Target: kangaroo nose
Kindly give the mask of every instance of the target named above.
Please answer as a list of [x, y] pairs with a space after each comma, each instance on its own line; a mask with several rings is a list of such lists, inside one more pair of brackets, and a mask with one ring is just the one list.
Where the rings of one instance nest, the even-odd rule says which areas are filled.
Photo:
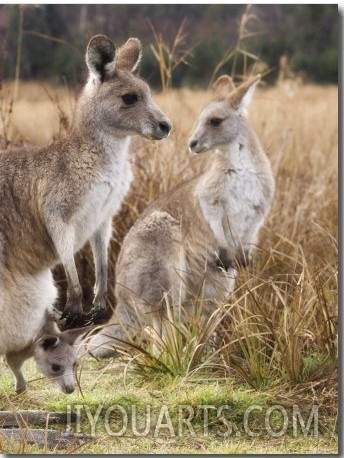
[[198, 142], [196, 141], [198, 140], [194, 140], [190, 142], [189, 145], [190, 150], [192, 150], [196, 147]]
[[65, 389], [64, 390], [66, 394], [70, 394], [74, 392], [75, 391], [75, 387], [73, 386], [65, 386]]
[[161, 130], [165, 135], [166, 136], [168, 135], [171, 129], [171, 128], [170, 124], [166, 121], [162, 121], [159, 123], [159, 127]]

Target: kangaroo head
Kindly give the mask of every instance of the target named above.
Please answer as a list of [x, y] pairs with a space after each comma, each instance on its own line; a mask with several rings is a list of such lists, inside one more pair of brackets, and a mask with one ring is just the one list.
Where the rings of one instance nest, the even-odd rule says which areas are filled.
[[40, 335], [37, 339], [34, 346], [34, 357], [40, 372], [59, 386], [62, 391], [67, 394], [72, 393], [75, 389], [75, 379], [76, 357], [77, 351], [73, 344], [78, 337], [86, 332], [90, 327], [72, 329], [60, 332], [56, 324], [50, 326], [49, 330], [43, 329]]
[[153, 102], [149, 86], [140, 78], [134, 74], [140, 61], [142, 52], [140, 41], [136, 38], [130, 38], [119, 50], [110, 39], [103, 35], [96, 35], [89, 42], [86, 54], [86, 61], [89, 71], [89, 78], [83, 94], [80, 99], [77, 114], [79, 126], [87, 127], [91, 126], [95, 131], [101, 131], [118, 136], [125, 136], [137, 134], [147, 138], [159, 140], [167, 136], [171, 129], [171, 123], [157, 105]]
[[260, 75], [243, 83], [235, 88], [230, 76], [222, 75], [213, 85], [214, 96], [212, 101], [201, 113], [199, 117], [197, 126], [189, 141], [189, 148], [191, 152], [198, 153], [204, 152], [213, 148], [220, 148], [233, 142], [247, 135], [247, 119], [246, 110], [251, 100], [254, 90], [260, 79]]

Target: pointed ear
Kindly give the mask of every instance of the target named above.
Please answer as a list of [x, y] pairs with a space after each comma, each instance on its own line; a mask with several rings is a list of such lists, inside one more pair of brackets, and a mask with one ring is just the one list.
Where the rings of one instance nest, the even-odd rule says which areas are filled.
[[36, 344], [37, 346], [41, 346], [45, 352], [48, 348], [52, 348], [55, 347], [59, 344], [60, 340], [60, 339], [58, 336], [54, 335], [45, 335], [38, 339], [37, 343]]
[[94, 328], [94, 325], [89, 325], [91, 326], [87, 326], [79, 328], [70, 329], [63, 332], [62, 333], [62, 337], [65, 341], [71, 345], [73, 345], [77, 338]]
[[226, 75], [221, 75], [215, 82], [212, 86], [212, 90], [216, 96], [228, 96], [230, 92], [232, 92], [235, 88], [234, 84], [231, 78], [232, 77], [230, 77]]
[[142, 46], [140, 40], [136, 38], [131, 38], [119, 49], [118, 54], [117, 62], [118, 68], [128, 70], [134, 72], [137, 68], [142, 56]]
[[256, 87], [259, 82], [261, 78], [261, 75], [257, 75], [257, 76], [245, 82], [236, 88], [236, 89], [230, 96], [230, 100], [231, 106], [235, 109], [246, 109], [249, 105]]
[[87, 49], [86, 56], [86, 62], [90, 72], [95, 78], [101, 82], [103, 82], [114, 73], [116, 64], [116, 48], [113, 42], [107, 37], [103, 35], [97, 35], [90, 39]]

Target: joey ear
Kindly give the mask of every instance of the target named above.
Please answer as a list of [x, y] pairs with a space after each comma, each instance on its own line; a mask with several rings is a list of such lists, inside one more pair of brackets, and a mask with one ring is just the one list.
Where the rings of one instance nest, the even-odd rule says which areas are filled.
[[257, 75], [256, 77], [250, 79], [239, 86], [236, 89], [230, 96], [230, 100], [231, 106], [235, 109], [246, 109], [249, 105], [256, 87], [259, 82], [261, 78], [261, 75]]
[[227, 75], [222, 75], [214, 82], [212, 86], [212, 90], [216, 96], [226, 96], [235, 89], [234, 83], [233, 82], [231, 78]]
[[79, 337], [95, 327], [94, 325], [89, 325], [91, 326], [88, 326], [77, 328], [67, 330], [62, 332], [62, 336], [65, 341], [71, 345], [73, 345], [77, 339]]
[[106, 78], [112, 75], [115, 69], [116, 63], [116, 48], [113, 42], [107, 37], [103, 35], [95, 35], [89, 42], [86, 53], [86, 62], [90, 72], [93, 76], [97, 78], [100, 82], [104, 82]]
[[140, 40], [136, 38], [129, 38], [125, 44], [119, 49], [118, 54], [117, 62], [118, 68], [128, 70], [134, 72], [137, 68], [142, 56], [142, 46]]
[[39, 346], [41, 346], [45, 351], [49, 348], [51, 348], [56, 347], [59, 343], [60, 342], [60, 338], [58, 336], [54, 335], [45, 335], [38, 340], [36, 345]]

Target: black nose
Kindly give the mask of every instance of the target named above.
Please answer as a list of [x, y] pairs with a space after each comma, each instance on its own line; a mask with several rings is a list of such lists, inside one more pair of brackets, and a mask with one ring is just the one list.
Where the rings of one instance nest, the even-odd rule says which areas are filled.
[[190, 149], [194, 149], [197, 145], [198, 141], [197, 143], [197, 140], [195, 140], [191, 142], [190, 143], [189, 145]]
[[70, 394], [74, 392], [75, 391], [75, 387], [73, 386], [65, 386], [65, 392], [66, 394]]
[[171, 127], [169, 123], [165, 121], [161, 121], [159, 124], [159, 127], [164, 134], [167, 136], [171, 129]]

